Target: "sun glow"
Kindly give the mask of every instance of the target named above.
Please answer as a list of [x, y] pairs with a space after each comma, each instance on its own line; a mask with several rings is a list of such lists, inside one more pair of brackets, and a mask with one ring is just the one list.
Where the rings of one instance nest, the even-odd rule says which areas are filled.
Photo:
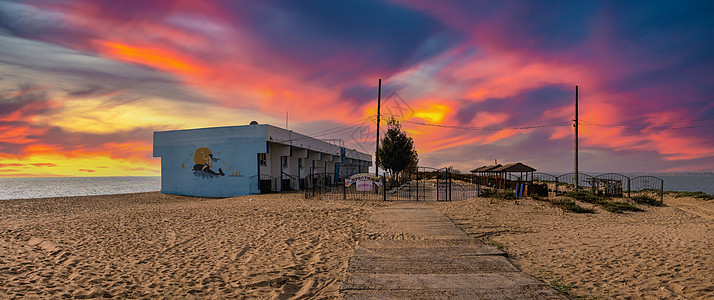
[[441, 104], [433, 104], [427, 108], [415, 111], [414, 117], [423, 119], [428, 121], [432, 123], [441, 123], [444, 119], [447, 114], [451, 111], [451, 108], [445, 105]]

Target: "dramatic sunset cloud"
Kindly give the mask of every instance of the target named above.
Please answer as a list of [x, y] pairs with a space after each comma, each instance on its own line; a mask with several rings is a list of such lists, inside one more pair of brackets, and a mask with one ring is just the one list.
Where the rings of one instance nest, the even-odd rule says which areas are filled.
[[581, 170], [623, 172], [714, 171], [714, 42], [714, 5], [706, 1], [668, 2], [540, 1], [432, 1], [428, 0], [292, 1], [0, 1], [0, 177], [159, 175], [159, 160], [152, 157], [152, 131], [247, 124], [252, 120], [284, 127], [287, 111], [291, 130], [321, 138], [341, 138], [348, 147], [371, 153], [375, 149], [377, 81], [382, 78], [382, 130], [390, 118], [396, 118], [414, 139], [423, 166], [453, 166], [464, 171], [489, 163], [521, 161], [544, 171], [571, 171], [575, 85], [579, 85]]

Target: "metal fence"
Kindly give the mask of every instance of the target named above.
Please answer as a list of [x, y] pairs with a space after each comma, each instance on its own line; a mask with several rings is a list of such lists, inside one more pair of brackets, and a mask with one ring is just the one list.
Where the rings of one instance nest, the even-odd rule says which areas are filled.
[[645, 193], [663, 200], [663, 179], [652, 176], [629, 177], [619, 173], [607, 173], [594, 176], [583, 173], [577, 173], [577, 183], [575, 173], [557, 175], [539, 172], [534, 172], [525, 180], [521, 177], [477, 176], [473, 174], [461, 174], [450, 168], [440, 168], [418, 167], [414, 171], [400, 175], [390, 174], [380, 176], [379, 184], [374, 184], [369, 191], [360, 190], [354, 185], [345, 186], [345, 179], [350, 176], [330, 173], [316, 173], [300, 180], [300, 186], [305, 192], [306, 198], [340, 199], [399, 201], [444, 201], [461, 200], [480, 196], [483, 191], [505, 189], [515, 190], [518, 197], [536, 194], [545, 197], [559, 196], [576, 190], [587, 191], [597, 195], [604, 195], [616, 197], [630, 197]]
[[[625, 175], [616, 173], [607, 173], [594, 176], [582, 173], [578, 173], [578, 189], [590, 192], [597, 195], [603, 195], [617, 197], [632, 197], [639, 194], [645, 193], [657, 197], [663, 202], [664, 190], [664, 180], [660, 178], [652, 176], [645, 176], [629, 177]], [[541, 196], [552, 197], [575, 191], [575, 173], [570, 173], [557, 176], [550, 174], [537, 172], [533, 174], [532, 182], [529, 185], [531, 193], [535, 193]]]
[[338, 177], [336, 181], [332, 182], [318, 178], [310, 179], [315, 183], [305, 189], [305, 198], [338, 199], [372, 200], [393, 201], [444, 201], [461, 200], [478, 196], [479, 191], [468, 176], [460, 176], [448, 167], [439, 169], [426, 167], [418, 167], [414, 171], [402, 174], [387, 174], [379, 177], [378, 183], [373, 184], [370, 190], [366, 191], [354, 185], [346, 185], [344, 180], [350, 176]]

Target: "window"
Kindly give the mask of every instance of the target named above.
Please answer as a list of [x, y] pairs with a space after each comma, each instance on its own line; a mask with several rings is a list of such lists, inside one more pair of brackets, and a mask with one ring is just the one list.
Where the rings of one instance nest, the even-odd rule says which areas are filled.
[[282, 167], [284, 168], [288, 168], [288, 157], [286, 156], [281, 156]]
[[298, 158], [298, 168], [302, 168], [303, 166], [303, 162], [302, 158]]
[[267, 161], [266, 154], [264, 153], [258, 153], [258, 157], [259, 163], [261, 166], [267, 166]]

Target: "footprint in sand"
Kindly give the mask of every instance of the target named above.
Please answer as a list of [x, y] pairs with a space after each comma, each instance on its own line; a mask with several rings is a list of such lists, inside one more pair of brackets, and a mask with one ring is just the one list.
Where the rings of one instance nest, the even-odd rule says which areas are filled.
[[27, 241], [28, 245], [32, 246], [36, 246], [45, 251], [52, 253], [58, 252], [60, 249], [59, 245], [50, 241], [39, 238], [34, 237]]
[[711, 211], [701, 207], [700, 206], [683, 204], [677, 204], [675, 207], [681, 210], [698, 216], [709, 220], [714, 219], [714, 211]]

